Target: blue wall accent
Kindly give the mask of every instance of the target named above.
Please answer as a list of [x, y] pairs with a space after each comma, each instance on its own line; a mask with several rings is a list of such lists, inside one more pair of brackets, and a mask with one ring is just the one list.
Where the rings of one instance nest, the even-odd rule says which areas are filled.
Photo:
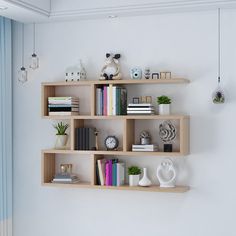
[[[11, 26], [11, 20], [1, 17], [0, 18], [0, 221], [12, 218], [12, 49]], [[7, 231], [3, 229], [3, 232], [7, 232]]]

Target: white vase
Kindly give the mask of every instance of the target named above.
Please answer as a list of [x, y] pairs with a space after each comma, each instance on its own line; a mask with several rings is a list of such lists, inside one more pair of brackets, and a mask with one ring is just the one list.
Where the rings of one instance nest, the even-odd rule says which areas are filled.
[[147, 168], [143, 168], [143, 176], [141, 180], [139, 181], [139, 185], [145, 187], [150, 186], [152, 184], [149, 178], [148, 177], [147, 172]]
[[68, 139], [67, 135], [56, 135], [57, 138], [56, 139], [55, 148], [58, 149], [64, 149], [66, 148], [67, 140]]
[[170, 113], [170, 104], [159, 104], [159, 115], [169, 115]]
[[139, 183], [140, 175], [129, 175], [129, 186], [138, 186]]

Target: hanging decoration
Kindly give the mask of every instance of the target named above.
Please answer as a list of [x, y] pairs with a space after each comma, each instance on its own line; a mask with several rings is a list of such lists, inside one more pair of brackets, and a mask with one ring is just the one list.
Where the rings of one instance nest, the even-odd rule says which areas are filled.
[[225, 102], [225, 97], [224, 92], [220, 85], [221, 79], [221, 39], [221, 26], [220, 11], [220, 7], [218, 10], [218, 85], [214, 92], [213, 92], [212, 96], [212, 100], [214, 104], [221, 104]]
[[36, 53], [35, 52], [36, 36], [35, 38], [36, 34], [35, 27], [35, 22], [33, 25], [33, 52], [30, 59], [30, 65], [29, 67], [34, 70], [37, 70], [35, 69], [39, 68], [39, 59]]
[[22, 65], [22, 66], [18, 72], [18, 81], [22, 83], [24, 83], [28, 80], [27, 75], [27, 71], [24, 65], [24, 25], [22, 22], [22, 63], [21, 61]]

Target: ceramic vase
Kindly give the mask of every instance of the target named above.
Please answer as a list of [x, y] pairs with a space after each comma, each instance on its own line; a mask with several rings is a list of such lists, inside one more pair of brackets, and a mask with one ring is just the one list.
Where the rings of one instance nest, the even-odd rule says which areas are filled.
[[140, 175], [129, 175], [129, 186], [138, 186], [139, 183]]
[[147, 168], [143, 168], [143, 176], [141, 180], [139, 181], [139, 185], [145, 187], [150, 186], [152, 184], [149, 178], [148, 177], [147, 172]]
[[68, 139], [67, 135], [56, 135], [56, 139], [55, 148], [58, 149], [64, 149], [66, 148], [67, 140]]
[[170, 113], [170, 104], [159, 104], [159, 115], [169, 115]]

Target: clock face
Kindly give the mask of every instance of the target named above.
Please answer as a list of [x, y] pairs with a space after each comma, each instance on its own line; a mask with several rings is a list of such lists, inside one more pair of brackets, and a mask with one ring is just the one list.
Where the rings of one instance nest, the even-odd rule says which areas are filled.
[[105, 145], [108, 150], [113, 150], [117, 148], [119, 144], [119, 143], [118, 139], [114, 136], [108, 136], [105, 140]]

